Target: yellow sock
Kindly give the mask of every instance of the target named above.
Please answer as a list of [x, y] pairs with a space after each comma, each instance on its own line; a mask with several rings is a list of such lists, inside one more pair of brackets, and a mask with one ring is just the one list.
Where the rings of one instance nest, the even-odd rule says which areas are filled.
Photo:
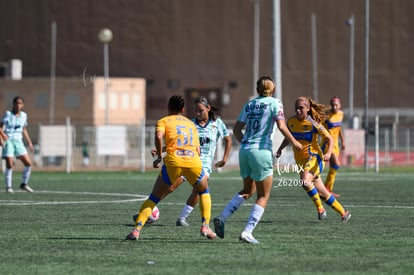
[[202, 224], [207, 224], [207, 226], [210, 222], [211, 216], [211, 197], [207, 190], [207, 193], [200, 194], [200, 211], [202, 220]]
[[156, 205], [154, 201], [147, 199], [142, 205], [139, 211], [139, 214], [135, 222], [135, 227], [139, 230], [143, 229], [142, 228], [145, 224], [149, 217], [152, 213], [152, 211], [155, 206]]
[[331, 192], [332, 192], [335, 181], [335, 179], [338, 167], [330, 167], [325, 181], [325, 185], [327, 189]]
[[328, 205], [342, 216], [345, 212], [344, 208], [340, 202], [331, 194], [328, 198], [324, 200]]
[[322, 202], [318, 193], [317, 189], [313, 186], [306, 190], [305, 190], [317, 208], [319, 210], [324, 208], [322, 204]]

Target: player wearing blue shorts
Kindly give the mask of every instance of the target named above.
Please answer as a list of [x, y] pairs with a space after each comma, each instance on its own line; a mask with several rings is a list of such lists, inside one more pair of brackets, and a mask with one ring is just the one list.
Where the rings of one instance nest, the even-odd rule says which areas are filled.
[[[200, 149], [198, 133], [194, 123], [183, 115], [185, 102], [182, 96], [177, 95], [170, 97], [168, 104], [168, 115], [157, 121], [155, 135], [155, 142], [157, 159], [153, 163], [153, 167], [157, 168], [162, 161], [164, 163], [153, 187], [153, 189], [147, 200], [144, 201], [135, 220], [135, 227], [126, 237], [127, 240], [135, 240], [139, 239], [141, 231], [152, 212], [153, 209], [164, 197], [170, 193], [170, 187], [175, 184], [184, 176], [191, 185], [196, 188], [200, 197], [200, 202], [201, 224], [200, 234], [209, 239], [214, 239], [216, 235], [209, 226], [211, 215], [211, 198], [208, 187], [208, 182], [203, 170], [200, 155]], [[163, 143], [165, 146], [166, 155], [162, 159], [162, 153]]]
[[[240, 174], [243, 180], [243, 189], [232, 198], [220, 215], [214, 218], [215, 232], [220, 238], [224, 238], [224, 226], [226, 221], [241, 205], [248, 198], [257, 190], [257, 198], [255, 203], [252, 208], [245, 227], [239, 238], [241, 241], [255, 244], [260, 243], [253, 237], [252, 233], [259, 222], [263, 214], [269, 198], [272, 187], [273, 174], [272, 136], [275, 122], [281, 132], [293, 145], [299, 149], [301, 148], [301, 144], [296, 141], [290, 133], [286, 125], [282, 104], [280, 100], [271, 96], [275, 90], [275, 86], [273, 81], [270, 77], [264, 76], [259, 79], [256, 84], [256, 89], [258, 96], [248, 101], [244, 106], [234, 126], [233, 131], [234, 135], [241, 145], [239, 155]], [[244, 128], [244, 135], [242, 131]]]
[[[341, 108], [341, 99], [335, 96], [331, 98], [330, 103], [331, 107], [324, 125], [327, 130], [334, 140], [334, 145], [329, 163], [330, 165], [328, 173], [325, 180], [325, 185], [328, 190], [336, 197], [340, 197], [340, 195], [333, 192], [334, 185], [337, 171], [340, 167], [340, 152], [345, 149], [344, 134], [343, 136], [342, 125], [344, 114]], [[322, 140], [321, 147], [323, 151], [325, 151], [327, 142], [326, 140]]]
[[29, 135], [26, 128], [28, 124], [27, 121], [27, 113], [23, 112], [24, 102], [22, 97], [17, 96], [13, 100], [13, 107], [11, 111], [6, 111], [0, 123], [0, 128], [2, 128], [7, 136], [7, 140], [3, 144], [2, 156], [6, 163], [5, 177], [6, 187], [6, 193], [13, 193], [12, 184], [13, 161], [15, 157], [21, 160], [24, 165], [22, 180], [20, 187], [21, 189], [31, 193], [33, 191], [28, 184], [31, 172], [31, 161], [23, 142], [23, 137], [25, 138], [31, 151], [33, 151], [33, 146]]
[[[302, 150], [294, 149], [294, 155], [296, 163], [301, 167], [300, 179], [303, 187], [313, 202], [317, 209], [319, 219], [326, 219], [326, 211], [322, 204], [321, 199], [341, 215], [341, 221], [346, 223], [351, 216], [350, 212], [344, 209], [341, 203], [337, 200], [333, 194], [327, 190], [320, 176], [324, 166], [324, 162], [330, 159], [333, 146], [333, 139], [322, 124], [325, 118], [325, 105], [315, 103], [312, 99], [301, 96], [295, 102], [295, 109], [296, 115], [288, 119], [287, 123], [289, 130], [292, 134], [302, 145]], [[282, 143], [277, 151], [276, 156], [280, 157], [284, 148], [289, 144], [286, 138]], [[319, 146], [319, 137], [325, 138], [327, 144], [327, 148], [324, 153]]]

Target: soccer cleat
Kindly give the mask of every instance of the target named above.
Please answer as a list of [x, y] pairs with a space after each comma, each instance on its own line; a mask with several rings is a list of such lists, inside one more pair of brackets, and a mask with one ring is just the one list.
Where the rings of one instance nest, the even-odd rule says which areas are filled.
[[13, 189], [11, 187], [7, 187], [5, 192], [8, 193], [14, 193]]
[[259, 244], [259, 241], [254, 238], [252, 234], [252, 233], [244, 231], [243, 231], [240, 236], [239, 239], [242, 242], [254, 244]]
[[221, 217], [215, 217], [213, 220], [214, 224], [215, 232], [217, 235], [219, 237], [223, 239], [224, 237], [225, 222], [224, 221]]
[[351, 217], [351, 213], [347, 210], [342, 216], [341, 221], [343, 223], [347, 223]]
[[126, 237], [126, 240], [138, 240], [140, 236], [140, 231], [138, 229], [134, 228]]
[[326, 219], [327, 215], [326, 211], [323, 207], [323, 209], [319, 209], [318, 212], [318, 218], [319, 220], [323, 220]]
[[187, 227], [191, 225], [187, 222], [186, 218], [179, 218], [178, 220], [177, 218], [176, 225], [176, 226], [180, 226]]
[[340, 196], [341, 195], [333, 192], [330, 193], [336, 198], [339, 198]]
[[208, 239], [212, 239], [216, 238], [216, 233], [213, 232], [208, 225], [203, 224], [201, 227], [200, 231], [200, 235], [204, 237], [207, 237]]
[[34, 190], [30, 188], [27, 184], [23, 183], [20, 185], [20, 187], [21, 189], [26, 191], [30, 193], [34, 192], [32, 191]]

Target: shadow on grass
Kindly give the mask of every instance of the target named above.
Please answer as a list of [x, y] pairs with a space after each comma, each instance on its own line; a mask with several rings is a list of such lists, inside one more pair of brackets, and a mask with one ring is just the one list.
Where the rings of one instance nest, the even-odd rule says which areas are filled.
[[206, 239], [200, 238], [202, 239], [188, 239], [184, 240], [159, 237], [153, 237], [147, 236], [135, 241], [127, 240], [124, 238], [107, 238], [101, 237], [103, 238], [91, 237], [53, 237], [45, 238], [46, 240], [65, 241], [106, 241], [125, 242], [129, 242], [133, 243], [135, 242], [153, 243], [154, 241], [158, 241], [166, 243], [173, 243], [188, 244], [192, 245], [197, 244], [205, 244], [209, 243], [213, 244], [217, 242], [234, 243], [234, 241], [224, 241], [218, 238], [213, 240]]
[[58, 240], [65, 241], [69, 240], [78, 241], [82, 240], [97, 241], [101, 241], [105, 240], [110, 241], [108, 240], [115, 241], [120, 239], [118, 238], [106, 238], [88, 237], [50, 237], [44, 239], [51, 240]]

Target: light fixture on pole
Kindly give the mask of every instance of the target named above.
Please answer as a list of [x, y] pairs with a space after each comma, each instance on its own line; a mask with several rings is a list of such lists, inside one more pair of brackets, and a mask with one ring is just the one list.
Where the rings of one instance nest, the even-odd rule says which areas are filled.
[[108, 91], [109, 69], [109, 42], [111, 42], [113, 38], [113, 35], [111, 30], [107, 28], [105, 28], [100, 31], [98, 36], [99, 40], [103, 43], [104, 65], [104, 82], [105, 104], [105, 125], [109, 124], [109, 98]]

